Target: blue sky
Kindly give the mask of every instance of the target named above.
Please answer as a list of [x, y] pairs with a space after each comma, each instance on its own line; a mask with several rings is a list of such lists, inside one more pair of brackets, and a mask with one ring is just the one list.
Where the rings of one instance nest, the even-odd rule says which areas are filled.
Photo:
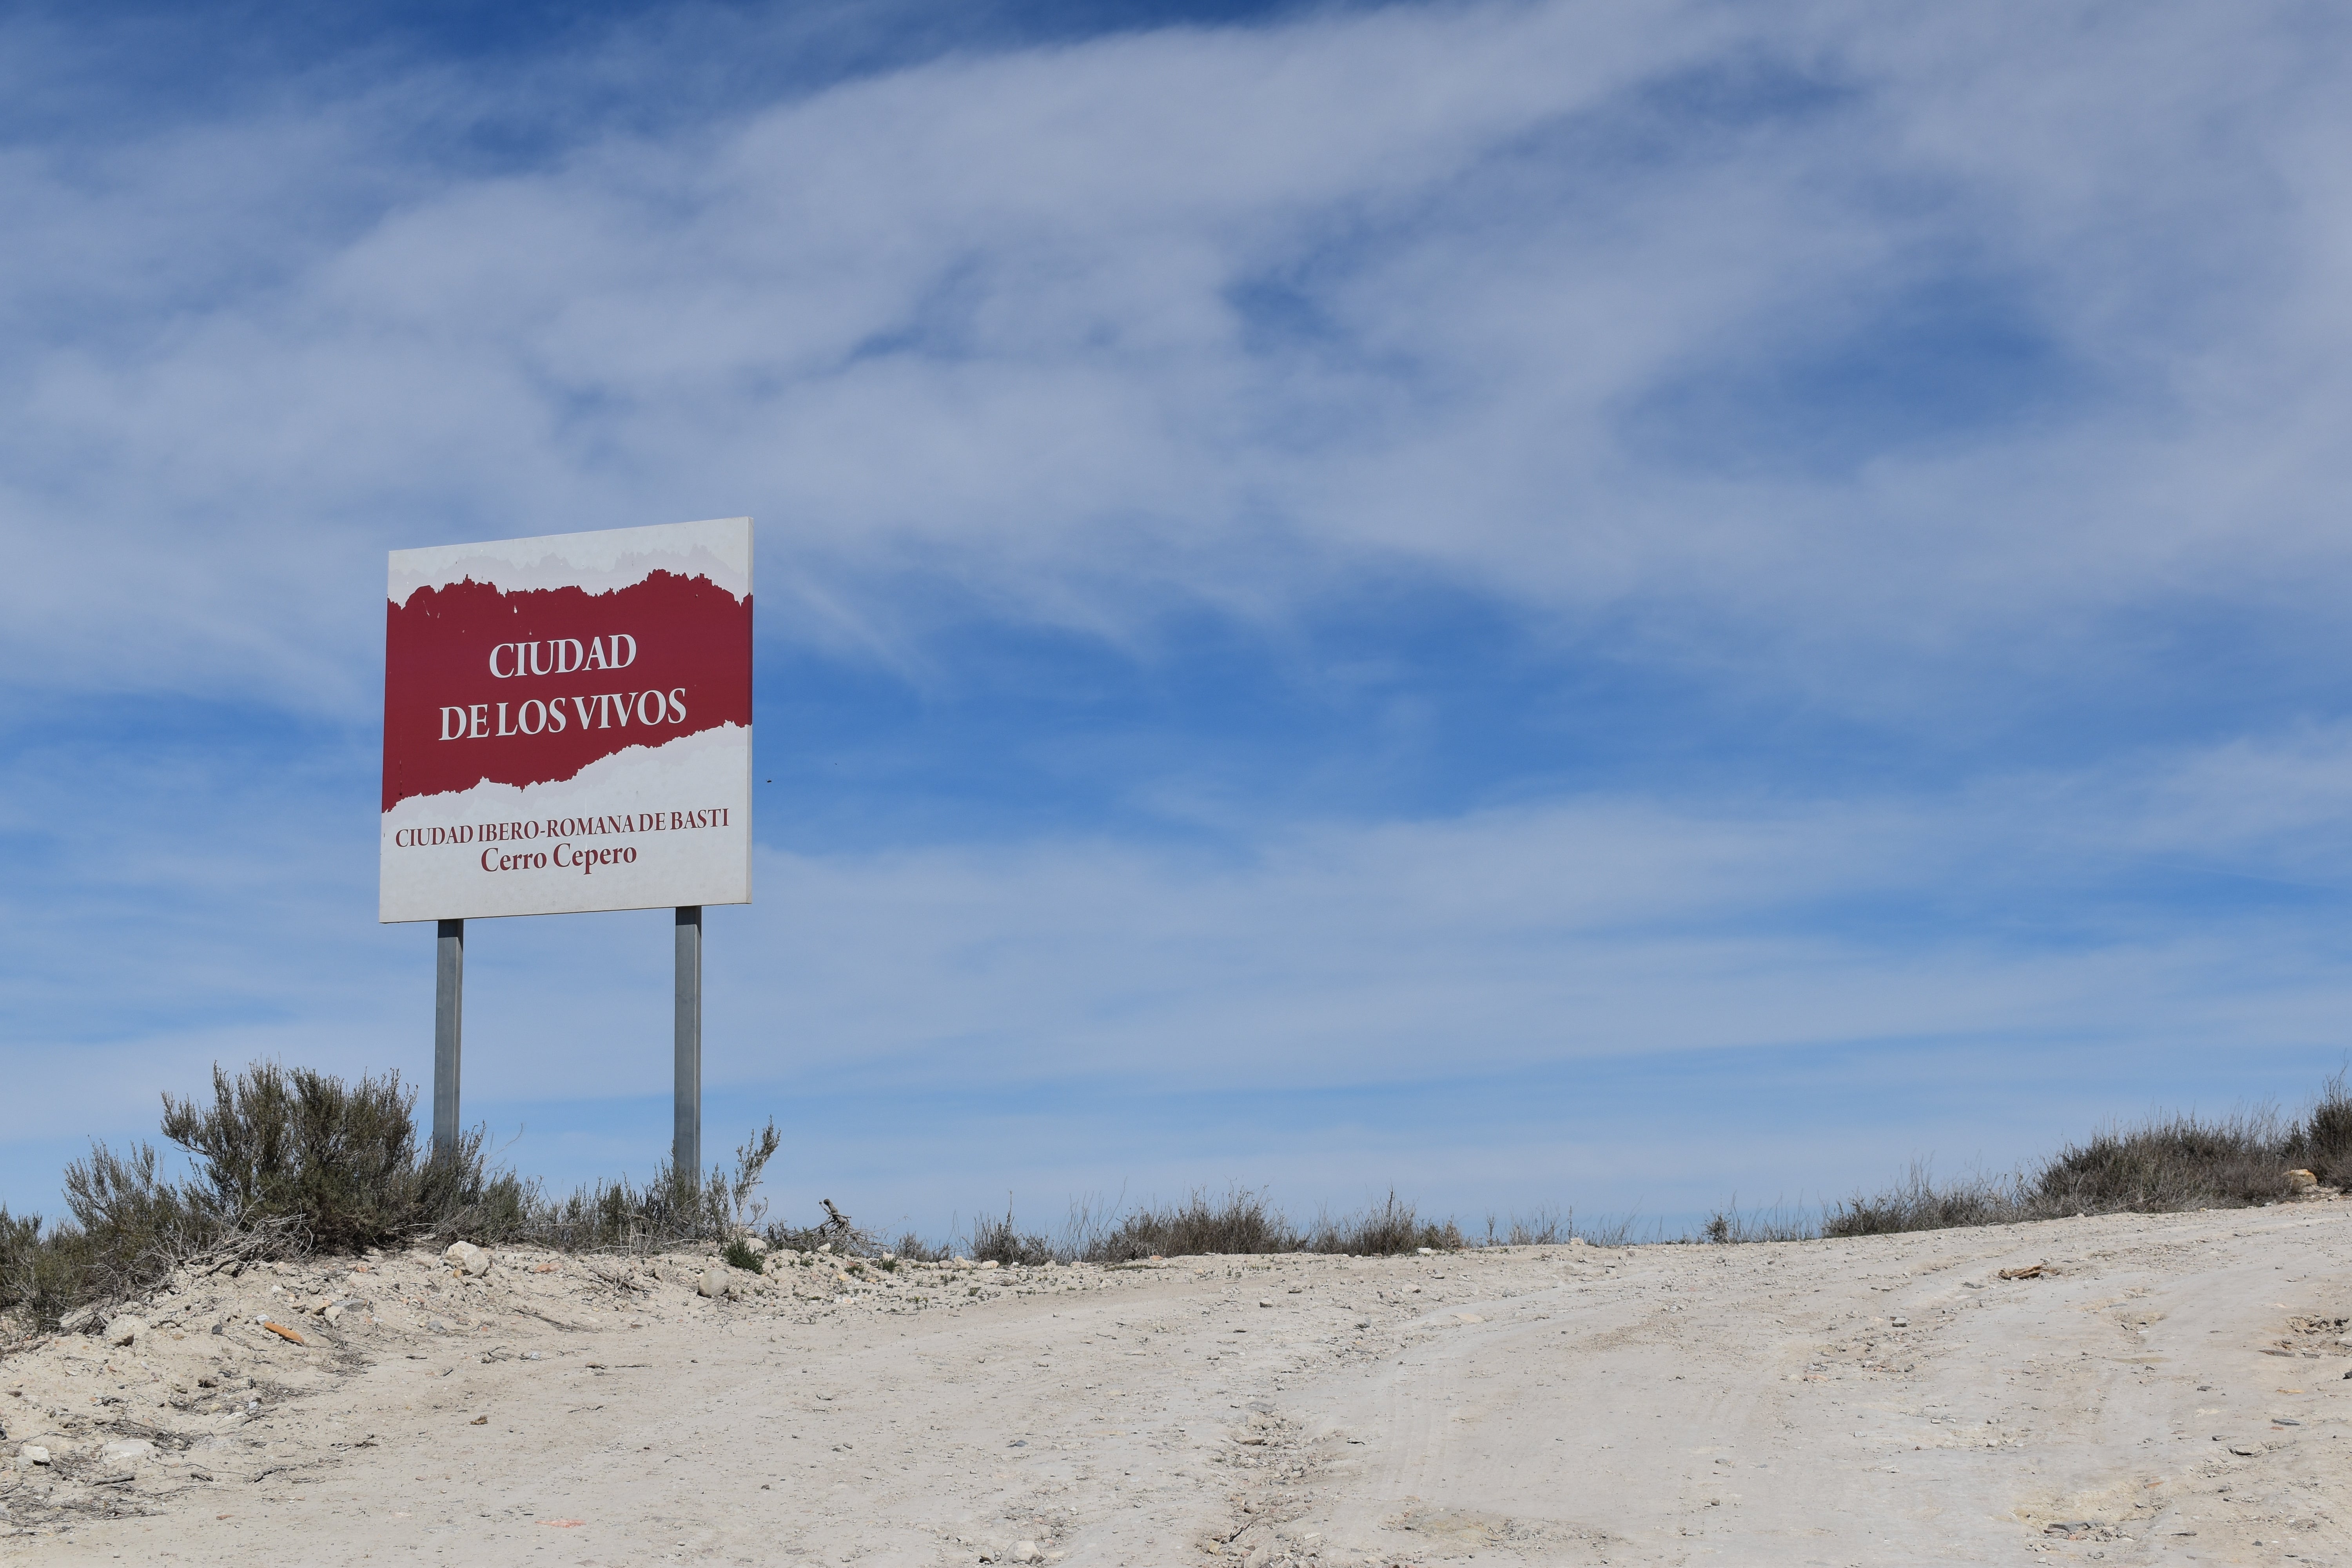
[[[759, 520], [758, 903], [710, 916], [708, 1145], [723, 1148], [772, 1112], [788, 1129], [770, 1198], [937, 1231], [1004, 1198], [1049, 1226], [1070, 1200], [1259, 1184], [1299, 1213], [1402, 1193], [1469, 1218], [1549, 1206], [1678, 1220], [1727, 1199], [1813, 1201], [1935, 1163], [2001, 1168], [2116, 1115], [2301, 1098], [2346, 1059], [2352, 755], [2347, 649], [2347, 23], [2330, 6], [2016, 5], [843, 5], [13, 8], [0, 21], [0, 1199], [49, 1210], [66, 1158], [151, 1130], [157, 1097], [254, 1057], [430, 1076], [430, 932], [373, 923], [383, 552], [394, 547], [750, 512]], [[561, 1183], [652, 1166], [668, 1129], [666, 916], [647, 913], [477, 923], [469, 947], [467, 1102], [523, 1168]]]

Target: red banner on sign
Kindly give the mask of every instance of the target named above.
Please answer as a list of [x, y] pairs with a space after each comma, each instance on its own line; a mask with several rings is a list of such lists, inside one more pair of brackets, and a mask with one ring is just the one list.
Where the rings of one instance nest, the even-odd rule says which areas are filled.
[[652, 747], [719, 725], [751, 723], [751, 604], [707, 579], [656, 570], [625, 587], [593, 594], [572, 586], [507, 592], [472, 580], [420, 588], [387, 610], [383, 810], [412, 797], [466, 790], [484, 782], [521, 786], [566, 781], [592, 763], [632, 746]]

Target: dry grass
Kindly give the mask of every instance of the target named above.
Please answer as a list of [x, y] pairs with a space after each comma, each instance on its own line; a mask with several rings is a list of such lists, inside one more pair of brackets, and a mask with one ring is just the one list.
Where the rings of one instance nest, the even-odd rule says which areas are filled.
[[[780, 1139], [772, 1122], [709, 1173], [659, 1169], [642, 1188], [624, 1180], [593, 1184], [559, 1199], [486, 1160], [480, 1130], [467, 1133], [453, 1159], [421, 1155], [414, 1116], [415, 1094], [394, 1075], [348, 1084], [324, 1074], [263, 1064], [233, 1078], [215, 1068], [210, 1100], [163, 1099], [163, 1134], [191, 1156], [190, 1179], [164, 1180], [153, 1148], [141, 1142], [123, 1154], [99, 1144], [65, 1172], [66, 1222], [0, 1211], [0, 1311], [27, 1327], [53, 1326], [78, 1307], [102, 1307], [150, 1289], [194, 1259], [353, 1250], [425, 1237], [533, 1242], [572, 1250], [649, 1250], [735, 1238], [758, 1229], [763, 1214], [751, 1195]], [[2352, 1091], [2339, 1072], [2304, 1115], [2290, 1120], [2263, 1110], [2213, 1120], [2179, 1115], [2107, 1130], [2063, 1149], [2031, 1172], [1938, 1182], [1916, 1164], [1900, 1184], [1810, 1213], [1726, 1207], [1688, 1236], [1636, 1237], [1633, 1219], [1580, 1226], [1570, 1210], [1487, 1221], [1478, 1245], [1625, 1244], [1637, 1239], [1736, 1243], [1995, 1225], [2084, 1214], [2253, 1205], [2287, 1196], [2295, 1167], [2333, 1186], [2352, 1183]], [[1453, 1219], [1432, 1220], [1395, 1194], [1363, 1211], [1293, 1223], [1258, 1190], [1236, 1188], [1119, 1212], [1076, 1205], [1057, 1237], [1023, 1227], [1010, 1205], [955, 1243], [903, 1236], [892, 1250], [902, 1258], [937, 1259], [957, 1252], [1009, 1265], [1301, 1252], [1378, 1256], [1474, 1246]], [[766, 1226], [772, 1245], [874, 1257], [883, 1246], [828, 1202], [817, 1225]]]
[[[930, 1245], [909, 1234], [896, 1249], [901, 1257], [937, 1258], [959, 1254], [1008, 1265], [1079, 1262], [1112, 1265], [1160, 1258], [1218, 1255], [1318, 1254], [1364, 1256], [1454, 1250], [1472, 1245], [1455, 1221], [1429, 1219], [1392, 1192], [1380, 1205], [1349, 1214], [1320, 1213], [1312, 1223], [1302, 1226], [1274, 1207], [1263, 1191], [1235, 1187], [1218, 1197], [1198, 1188], [1181, 1200], [1119, 1212], [1076, 1204], [1057, 1237], [1024, 1227], [1012, 1208], [980, 1223], [961, 1241]], [[1490, 1218], [1488, 1241], [1564, 1241], [1574, 1230], [1571, 1221], [1547, 1211], [1532, 1222], [1514, 1221], [1507, 1232]]]

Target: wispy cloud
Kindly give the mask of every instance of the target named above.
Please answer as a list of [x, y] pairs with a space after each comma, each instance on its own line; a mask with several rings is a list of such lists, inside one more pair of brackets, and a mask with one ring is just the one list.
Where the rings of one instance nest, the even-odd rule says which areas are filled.
[[[773, 628], [836, 636], [838, 615], [906, 638], [905, 578], [943, 576], [997, 613], [1119, 630], [1190, 602], [1267, 613], [1371, 571], [1435, 571], [1551, 613], [1632, 612], [1661, 645], [1811, 669], [1867, 654], [1937, 673], [2062, 658], [2120, 616], [2184, 601], [2290, 618], [2298, 635], [2335, 646], [2313, 584], [2345, 566], [2322, 497], [2341, 487], [2342, 308], [2330, 302], [2344, 237], [2338, 28], [2306, 8], [2155, 8], [2123, 38], [2087, 10], [1496, 6], [1389, 9], [1240, 31], [1171, 31], [935, 61], [643, 133], [583, 126], [528, 166], [478, 174], [403, 140], [404, 124], [459, 117], [488, 86], [418, 68], [336, 100], [289, 96], [83, 159], [27, 148], [5, 178], [36, 242], [14, 258], [9, 523], [36, 551], [8, 605], [22, 646], [75, 646], [81, 679], [140, 686], [226, 669], [283, 688], [300, 668], [339, 703], [365, 678], [339, 585], [386, 542], [753, 507], [772, 520]], [[110, 552], [121, 611], [66, 615], [47, 587]], [[554, 102], [591, 62], [557, 60], [522, 89]], [[294, 601], [258, 628], [252, 595]]]

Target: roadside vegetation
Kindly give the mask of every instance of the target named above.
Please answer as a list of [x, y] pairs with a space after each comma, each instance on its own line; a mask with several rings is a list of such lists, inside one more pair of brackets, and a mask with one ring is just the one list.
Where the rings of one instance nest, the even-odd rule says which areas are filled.
[[215, 1068], [209, 1097], [163, 1098], [161, 1134], [185, 1157], [185, 1177], [164, 1177], [157, 1149], [142, 1141], [121, 1153], [100, 1142], [65, 1171], [63, 1219], [0, 1211], [0, 1349], [17, 1335], [100, 1321], [112, 1305], [154, 1289], [176, 1271], [433, 1241], [526, 1242], [572, 1251], [650, 1251], [717, 1245], [740, 1267], [757, 1267], [753, 1237], [775, 1247], [891, 1260], [964, 1257], [1008, 1265], [1080, 1262], [1110, 1265], [1182, 1256], [1309, 1252], [1369, 1256], [1501, 1245], [1657, 1242], [1732, 1244], [2011, 1224], [2083, 1215], [2259, 1205], [2312, 1188], [2352, 1186], [2352, 1090], [2340, 1072], [2300, 1116], [2259, 1110], [2210, 1119], [2179, 1115], [2107, 1129], [2021, 1172], [1939, 1181], [1920, 1165], [1894, 1185], [1811, 1210], [1726, 1208], [1687, 1236], [1637, 1235], [1633, 1220], [1579, 1225], [1572, 1212], [1486, 1223], [1476, 1237], [1395, 1196], [1364, 1211], [1295, 1223], [1258, 1191], [1238, 1188], [1131, 1208], [1078, 1204], [1053, 1234], [1024, 1226], [1010, 1205], [945, 1241], [908, 1234], [888, 1245], [824, 1200], [815, 1225], [770, 1224], [754, 1194], [781, 1138], [772, 1121], [726, 1163], [701, 1173], [658, 1167], [643, 1186], [614, 1179], [559, 1194], [490, 1162], [478, 1128], [440, 1155], [419, 1143], [415, 1091], [395, 1074], [348, 1082], [311, 1070], [262, 1063], [233, 1076]]
[[2207, 1120], [2183, 1115], [2108, 1129], [2080, 1143], [2068, 1145], [2032, 1170], [2000, 1177], [1973, 1176], [1940, 1183], [1916, 1166], [1905, 1182], [1874, 1194], [1860, 1194], [1833, 1205], [1822, 1218], [1822, 1233], [1838, 1237], [2022, 1222], [2094, 1214], [2251, 1206], [2287, 1198], [2311, 1183], [2340, 1189], [2352, 1183], [2352, 1090], [2338, 1072], [2304, 1115], [2291, 1118], [2265, 1110]]

